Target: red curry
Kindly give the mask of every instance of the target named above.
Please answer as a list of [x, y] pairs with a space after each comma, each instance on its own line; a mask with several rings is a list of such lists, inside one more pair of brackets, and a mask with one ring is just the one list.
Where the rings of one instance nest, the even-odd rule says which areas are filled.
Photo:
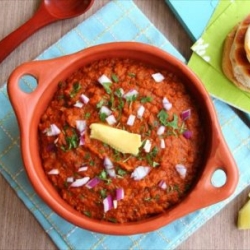
[[[133, 60], [116, 58], [97, 61], [81, 68], [65, 80], [61, 81], [55, 94], [47, 109], [41, 118], [39, 130], [40, 149], [43, 167], [49, 179], [64, 200], [81, 213], [91, 218], [119, 223], [138, 221], [161, 213], [182, 200], [195, 180], [202, 162], [205, 141], [202, 120], [195, 100], [189, 93], [182, 81], [174, 74], [166, 70], [158, 69]], [[141, 135], [142, 144], [137, 155], [125, 154], [96, 139], [91, 139], [89, 126], [93, 123], [101, 123]]]

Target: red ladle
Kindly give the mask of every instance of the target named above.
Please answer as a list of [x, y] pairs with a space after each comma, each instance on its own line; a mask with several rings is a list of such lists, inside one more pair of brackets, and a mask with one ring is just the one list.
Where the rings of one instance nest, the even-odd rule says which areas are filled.
[[92, 6], [94, 0], [43, 0], [39, 8], [33, 16], [25, 23], [17, 29], [11, 33], [0, 42], [0, 63], [19, 45], [37, 30], [53, 22], [64, 19], [75, 17], [84, 13]]

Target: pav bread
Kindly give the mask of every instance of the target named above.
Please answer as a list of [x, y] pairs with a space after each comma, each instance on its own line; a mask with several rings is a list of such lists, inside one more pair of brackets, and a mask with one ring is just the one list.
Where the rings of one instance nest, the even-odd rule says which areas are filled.
[[250, 92], [250, 37], [250, 15], [248, 15], [243, 21], [236, 25], [233, 29], [227, 36], [224, 43], [224, 47], [222, 59], [222, 69], [227, 78], [239, 88], [245, 91]]

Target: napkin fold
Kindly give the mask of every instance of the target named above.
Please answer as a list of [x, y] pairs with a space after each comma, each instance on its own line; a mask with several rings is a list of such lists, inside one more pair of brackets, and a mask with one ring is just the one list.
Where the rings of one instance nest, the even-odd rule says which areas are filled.
[[[231, 151], [238, 165], [240, 172], [240, 182], [234, 194], [229, 198], [219, 203], [192, 213], [160, 229], [150, 233], [127, 236], [117, 236], [105, 235], [92, 232], [79, 228], [69, 223], [53, 212], [36, 194], [31, 186], [23, 167], [21, 159], [20, 148], [20, 137], [17, 122], [6, 91], [6, 85], [0, 91], [0, 100], [1, 104], [0, 115], [0, 172], [16, 192], [17, 194], [52, 239], [59, 249], [158, 249], [174, 249], [209, 219], [219, 211], [244, 188], [250, 183], [250, 170], [248, 164], [250, 161], [250, 131], [245, 125], [227, 105], [217, 99], [213, 99], [217, 112], [222, 130]], [[97, 44], [115, 41], [137, 41], [154, 45], [172, 54], [184, 62], [184, 58], [154, 26], [137, 7], [131, 0], [115, 0], [110, 2], [99, 11], [88, 19], [81, 23], [40, 55], [36, 60], [48, 59], [75, 52], [84, 48]], [[33, 83], [31, 78], [24, 78], [23, 85], [28, 89], [32, 89]]]
[[236, 25], [249, 14], [250, 5], [250, 1], [240, 1], [237, 0], [233, 1], [220, 1], [216, 10], [203, 34], [191, 48], [195, 52], [192, 56], [188, 64], [190, 68], [194, 70], [198, 76], [202, 79], [205, 86], [211, 95], [245, 112], [250, 113], [250, 93], [243, 91], [238, 88], [225, 77], [221, 67], [224, 42], [227, 35], [233, 28]]

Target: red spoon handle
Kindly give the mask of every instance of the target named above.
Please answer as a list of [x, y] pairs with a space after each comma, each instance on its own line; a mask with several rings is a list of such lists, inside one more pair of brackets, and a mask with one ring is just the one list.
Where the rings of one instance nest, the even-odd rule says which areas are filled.
[[36, 31], [46, 25], [56, 20], [53, 16], [49, 14], [44, 5], [45, 4], [42, 4], [33, 17], [32, 17], [25, 23], [11, 33], [1, 41], [0, 42], [0, 63], [19, 45], [31, 35]]

